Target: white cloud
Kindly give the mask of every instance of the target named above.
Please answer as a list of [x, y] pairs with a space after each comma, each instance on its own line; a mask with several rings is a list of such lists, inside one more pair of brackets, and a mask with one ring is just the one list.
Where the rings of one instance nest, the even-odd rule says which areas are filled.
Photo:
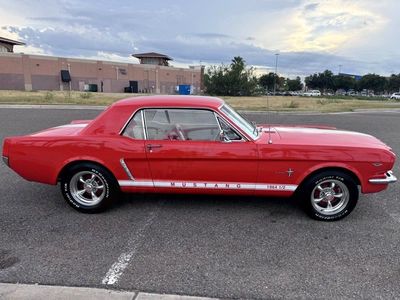
[[235, 55], [243, 56], [248, 63], [269, 71], [273, 70], [276, 51], [280, 51], [279, 71], [292, 76], [322, 71], [327, 68], [335, 72], [339, 64], [343, 65], [342, 70], [351, 73], [383, 72], [400, 72], [397, 33], [400, 23], [396, 14], [400, 7], [400, 2], [393, 0], [382, 0], [378, 2], [370, 0], [285, 0], [281, 1], [265, 0], [198, 1], [192, 0], [150, 0], [136, 4], [128, 0], [118, 1], [118, 5], [106, 0], [88, 1], [68, 0], [58, 1], [42, 0], [39, 5], [32, 5], [31, 1], [12, 1], [0, 0], [0, 27], [0, 35], [23, 40], [29, 45], [20, 51], [26, 52], [110, 60], [131, 61], [131, 53], [153, 51], [168, 54], [175, 59], [174, 65], [229, 62]]

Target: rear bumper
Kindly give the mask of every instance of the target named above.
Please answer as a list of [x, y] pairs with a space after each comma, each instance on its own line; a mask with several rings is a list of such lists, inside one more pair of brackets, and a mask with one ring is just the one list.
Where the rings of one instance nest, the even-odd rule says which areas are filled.
[[385, 174], [385, 178], [379, 178], [369, 179], [369, 182], [373, 184], [388, 184], [393, 183], [397, 181], [397, 178], [394, 176], [392, 171], [387, 171]]

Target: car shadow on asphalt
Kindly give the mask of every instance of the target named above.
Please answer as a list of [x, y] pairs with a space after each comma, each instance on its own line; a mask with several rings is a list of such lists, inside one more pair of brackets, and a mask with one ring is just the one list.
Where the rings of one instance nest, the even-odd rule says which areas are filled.
[[125, 210], [132, 206], [136, 207], [154, 205], [156, 208], [161, 202], [164, 208], [173, 209], [182, 211], [187, 210], [194, 210], [206, 212], [209, 211], [226, 211], [226, 212], [238, 210], [243, 211], [251, 211], [253, 210], [258, 212], [262, 211], [269, 216], [279, 218], [298, 218], [300, 219], [307, 218], [303, 212], [301, 200], [296, 197], [283, 198], [277, 197], [241, 196], [204, 195], [186, 194], [145, 194], [124, 193], [120, 197], [113, 205], [110, 210]]

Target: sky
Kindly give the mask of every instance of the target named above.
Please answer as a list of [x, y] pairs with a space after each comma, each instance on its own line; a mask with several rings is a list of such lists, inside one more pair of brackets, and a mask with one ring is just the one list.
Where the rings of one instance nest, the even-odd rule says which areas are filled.
[[171, 64], [178, 67], [203, 64], [210, 65], [229, 64], [234, 55], [243, 57], [248, 65], [256, 67], [258, 73], [274, 72], [278, 52], [278, 74], [288, 77], [303, 76], [329, 69], [336, 73], [364, 74], [371, 73], [386, 75], [400, 72], [400, 1], [396, 0], [219, 0], [141, 0], [122, 0], [118, 1], [90, 0], [83, 1], [71, 0], [52, 1], [48, 0], [27, 1], [23, 0], [0, 0], [0, 36], [16, 39], [25, 42], [26, 46], [15, 46], [15, 52], [138, 63], [131, 53], [156, 52], [167, 54], [175, 60]]

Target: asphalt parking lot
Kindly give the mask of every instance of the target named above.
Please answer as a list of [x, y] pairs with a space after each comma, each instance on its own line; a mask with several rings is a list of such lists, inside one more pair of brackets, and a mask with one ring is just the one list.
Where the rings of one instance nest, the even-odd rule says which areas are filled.
[[[400, 297], [400, 225], [399, 184], [392, 185], [388, 190], [378, 194], [363, 195], [353, 213], [342, 221], [331, 223], [313, 221], [306, 216], [294, 200], [265, 198], [167, 195], [126, 195], [110, 210], [102, 214], [88, 215], [76, 212], [64, 202], [58, 187], [26, 182], [1, 163], [0, 170], [0, 283], [34, 283], [56, 285], [93, 287], [226, 298], [252, 298], [256, 299], [287, 298], [321, 299], [326, 298], [368, 298], [395, 299]], [[314, 115], [270, 114], [269, 121], [275, 123], [290, 123], [323, 124], [373, 134], [391, 146], [400, 155], [400, 113], [394, 111], [344, 114]], [[68, 123], [72, 120], [94, 118], [100, 110], [0, 109], [0, 140], [9, 135], [21, 135], [49, 127]], [[107, 273], [123, 254], [130, 254], [130, 261], [115, 284], [103, 284]], [[248, 118], [260, 123], [266, 123], [266, 115], [249, 113]], [[398, 162], [394, 174], [400, 175]]]

